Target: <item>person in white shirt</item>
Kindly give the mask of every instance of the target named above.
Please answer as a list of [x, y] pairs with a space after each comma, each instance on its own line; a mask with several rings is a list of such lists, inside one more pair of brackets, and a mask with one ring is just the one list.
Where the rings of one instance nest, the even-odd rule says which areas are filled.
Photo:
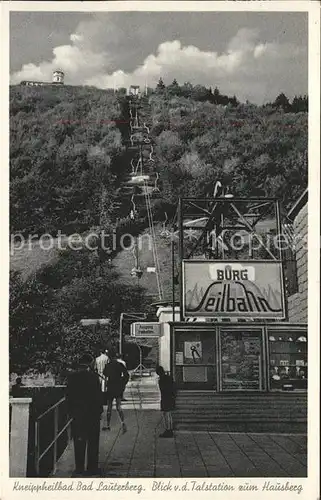
[[[117, 362], [121, 363], [127, 370], [127, 366], [126, 363], [123, 358], [123, 355], [118, 353], [117, 356]], [[124, 397], [124, 393], [126, 385], [125, 385], [121, 396], [121, 400], [123, 401], [127, 401]]]
[[109, 358], [107, 354], [106, 354], [108, 351], [101, 350], [101, 354], [96, 358], [95, 363], [95, 368], [99, 376], [101, 387], [101, 392], [105, 392], [106, 381], [105, 379], [104, 372], [105, 368], [109, 361]]

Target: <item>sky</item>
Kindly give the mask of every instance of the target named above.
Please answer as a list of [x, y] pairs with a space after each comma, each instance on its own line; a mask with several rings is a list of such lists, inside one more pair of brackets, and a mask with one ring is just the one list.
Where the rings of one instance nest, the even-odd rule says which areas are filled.
[[132, 84], [155, 86], [161, 76], [167, 85], [175, 78], [181, 84], [188, 82], [219, 88], [222, 94], [235, 95], [241, 102], [248, 101], [259, 104], [273, 100], [283, 91], [289, 98], [308, 93], [308, 21], [306, 13], [276, 12], [97, 12], [91, 13], [73, 12], [10, 12], [10, 78], [12, 85], [23, 80], [51, 81], [52, 70], [59, 69], [65, 71], [65, 83], [73, 85], [91, 85], [100, 88], [127, 87]]

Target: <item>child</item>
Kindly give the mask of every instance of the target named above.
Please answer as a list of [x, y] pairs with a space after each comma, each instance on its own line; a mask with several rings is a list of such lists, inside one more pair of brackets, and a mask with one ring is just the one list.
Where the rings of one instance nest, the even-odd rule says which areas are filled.
[[171, 411], [175, 409], [175, 389], [174, 382], [171, 376], [166, 374], [162, 366], [158, 366], [156, 369], [156, 372], [159, 377], [159, 386], [161, 394], [161, 410], [163, 413], [164, 419], [165, 431], [159, 436], [161, 437], [168, 438], [173, 437], [173, 424]]

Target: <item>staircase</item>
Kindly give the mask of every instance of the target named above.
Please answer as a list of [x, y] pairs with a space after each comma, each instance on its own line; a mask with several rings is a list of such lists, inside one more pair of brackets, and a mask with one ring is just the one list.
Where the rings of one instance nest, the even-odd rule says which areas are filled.
[[307, 393], [216, 393], [212, 391], [178, 391], [176, 401], [176, 410], [173, 415], [176, 430], [201, 430], [231, 432], [262, 432], [307, 433]]
[[127, 385], [125, 390], [124, 397], [127, 400], [122, 403], [122, 407], [125, 409], [137, 409], [135, 410], [144, 409], [144, 410], [151, 409], [160, 409], [160, 395], [158, 387], [158, 382], [156, 374], [153, 371], [150, 376], [146, 375], [139, 378], [131, 378]]

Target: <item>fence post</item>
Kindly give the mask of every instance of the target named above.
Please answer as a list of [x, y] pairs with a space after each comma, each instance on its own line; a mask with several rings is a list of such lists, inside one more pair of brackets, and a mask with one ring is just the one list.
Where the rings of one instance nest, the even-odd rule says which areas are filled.
[[[70, 423], [67, 428], [68, 443], [69, 442], [70, 442], [72, 438], [71, 425]], [[68, 416], [67, 418], [69, 418]]]
[[53, 466], [53, 470], [54, 474], [56, 472], [57, 454], [57, 445], [58, 425], [58, 416], [59, 406], [56, 406], [54, 410], [54, 443], [53, 448], [54, 446], [53, 453], [53, 462], [54, 460]]
[[35, 467], [36, 475], [39, 476], [40, 470], [40, 459], [39, 461], [40, 453], [40, 439], [39, 428], [40, 422], [36, 420], [35, 425]]
[[10, 398], [9, 402], [12, 408], [11, 421], [10, 448], [10, 477], [26, 477], [27, 473], [28, 445], [29, 421], [30, 405], [32, 402], [32, 398]]

